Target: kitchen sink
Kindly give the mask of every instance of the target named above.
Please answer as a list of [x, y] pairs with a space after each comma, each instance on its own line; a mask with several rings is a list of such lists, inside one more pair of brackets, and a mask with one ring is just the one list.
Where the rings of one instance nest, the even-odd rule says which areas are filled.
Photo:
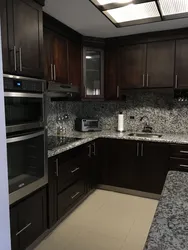
[[152, 138], [159, 138], [163, 136], [160, 134], [146, 133], [131, 133], [127, 135], [130, 136], [143, 137]]

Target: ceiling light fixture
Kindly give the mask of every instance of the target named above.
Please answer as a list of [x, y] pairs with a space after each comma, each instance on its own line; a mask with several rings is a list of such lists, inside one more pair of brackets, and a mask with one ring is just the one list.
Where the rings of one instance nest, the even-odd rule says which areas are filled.
[[160, 16], [155, 2], [153, 1], [154, 2], [150, 2], [139, 4], [130, 4], [123, 7], [118, 8], [105, 11], [103, 13], [109, 17], [114, 23], [122, 23], [139, 20], [143, 19], [156, 18], [161, 21]]
[[97, 2], [101, 5], [111, 4], [114, 3], [121, 4], [125, 4], [133, 2], [133, 0], [97, 0]]
[[92, 56], [86, 56], [86, 59], [92, 59]]
[[167, 16], [171, 15], [175, 15], [179, 14], [186, 13], [188, 12], [188, 0], [159, 0], [160, 8], [161, 6], [162, 15]]

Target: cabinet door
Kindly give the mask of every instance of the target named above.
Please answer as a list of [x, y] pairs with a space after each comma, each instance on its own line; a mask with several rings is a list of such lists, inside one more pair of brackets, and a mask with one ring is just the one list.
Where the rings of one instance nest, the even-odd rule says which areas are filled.
[[81, 85], [81, 45], [79, 44], [77, 44], [71, 41], [68, 41], [68, 53], [69, 71], [69, 81], [68, 83], [74, 86], [77, 86], [79, 89], [80, 91]]
[[119, 50], [118, 48], [112, 49], [114, 48], [108, 48], [105, 54], [105, 83], [104, 87], [105, 93], [105, 99], [108, 100], [115, 100], [119, 98], [118, 80], [119, 80], [118, 70], [118, 66]]
[[48, 227], [51, 228], [57, 221], [57, 191], [57, 175], [56, 171], [57, 171], [56, 167], [57, 161], [57, 157], [51, 157], [53, 158], [49, 158], [48, 163]]
[[169, 152], [169, 147], [167, 144], [153, 143], [140, 143], [141, 151], [141, 165], [140, 163], [141, 177], [142, 181], [139, 189], [143, 191], [148, 192], [159, 194], [161, 194], [168, 170]]
[[38, 192], [18, 205], [19, 215], [19, 228], [20, 232], [19, 236], [20, 246], [20, 250], [24, 249], [30, 245], [32, 243], [46, 230], [47, 226], [47, 216], [46, 212], [47, 208], [46, 197], [46, 188], [41, 191]]
[[84, 86], [84, 98], [93, 99], [103, 99], [104, 97], [104, 51], [99, 49], [85, 48], [84, 47], [83, 60], [83, 66], [84, 70], [83, 74]]
[[149, 43], [147, 46], [147, 66], [146, 83], [146, 87], [151, 87], [155, 88], [160, 87], [173, 87], [174, 79], [174, 68], [175, 48], [175, 41], [166, 41], [164, 42], [159, 42]]
[[105, 140], [104, 155], [105, 158], [103, 162], [104, 162], [102, 173], [102, 184], [110, 185], [120, 187], [135, 189], [137, 188], [138, 180], [139, 176], [137, 170], [138, 167], [137, 162], [138, 161], [137, 156], [137, 143], [133, 141], [133, 142], [117, 139], [109, 139]]
[[14, 250], [19, 250], [19, 237], [17, 237], [17, 234], [19, 230], [18, 229], [18, 211], [17, 207], [14, 207], [10, 209], [10, 217], [11, 233], [11, 249]]
[[3, 63], [3, 69], [4, 73], [10, 73], [12, 68], [11, 67], [11, 57], [10, 57], [12, 54], [12, 60], [13, 58], [13, 45], [10, 49], [8, 28], [9, 26], [9, 33], [11, 30], [13, 34], [13, 27], [10, 22], [9, 24], [8, 17], [8, 8], [10, 8], [10, 2], [8, 1], [6, 1], [6, 6], [3, 10], [2, 17], [1, 15], [1, 20], [2, 38], [2, 45]]
[[55, 34], [53, 41], [53, 53], [54, 71], [54, 80], [58, 82], [60, 82], [64, 84], [68, 84], [68, 53], [67, 44], [67, 40], [60, 36], [56, 35]]
[[176, 43], [176, 58], [175, 75], [175, 88], [188, 88], [188, 69], [187, 71], [188, 65], [188, 39], [183, 39], [181, 40], [177, 40]]
[[121, 76], [120, 86], [122, 89], [137, 88], [141, 88], [145, 86], [145, 79], [146, 59], [146, 45], [144, 44], [139, 44], [135, 45], [127, 46], [121, 49], [121, 64], [120, 68]]
[[53, 38], [53, 34], [50, 30], [46, 29], [44, 29], [44, 71], [45, 79], [48, 80], [53, 80], [54, 69], [53, 68], [53, 54], [52, 50]]
[[15, 43], [17, 50], [17, 73], [28, 76], [35, 77], [43, 77], [43, 50], [42, 52], [43, 44], [43, 32], [42, 11], [42, 7], [33, 1], [27, 0], [13, 0], [13, 5], [14, 35]]

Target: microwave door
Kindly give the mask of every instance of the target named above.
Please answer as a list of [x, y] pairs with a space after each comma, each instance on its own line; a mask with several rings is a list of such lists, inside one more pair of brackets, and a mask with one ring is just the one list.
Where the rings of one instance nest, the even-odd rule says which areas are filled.
[[44, 101], [43, 94], [22, 93], [16, 92], [6, 92], [4, 93], [5, 101], [5, 109], [6, 125], [6, 129], [7, 133], [10, 133], [15, 132], [43, 127], [44, 127]]

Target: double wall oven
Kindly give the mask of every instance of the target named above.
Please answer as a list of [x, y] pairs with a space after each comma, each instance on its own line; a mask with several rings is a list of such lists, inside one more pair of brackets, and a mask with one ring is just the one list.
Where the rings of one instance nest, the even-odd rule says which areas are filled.
[[11, 204], [27, 195], [37, 189], [41, 187], [47, 183], [47, 163], [46, 130], [45, 101], [44, 94], [46, 87], [45, 81], [41, 80], [9, 75], [4, 75], [4, 87], [5, 109], [7, 140], [8, 171], [10, 204]]

